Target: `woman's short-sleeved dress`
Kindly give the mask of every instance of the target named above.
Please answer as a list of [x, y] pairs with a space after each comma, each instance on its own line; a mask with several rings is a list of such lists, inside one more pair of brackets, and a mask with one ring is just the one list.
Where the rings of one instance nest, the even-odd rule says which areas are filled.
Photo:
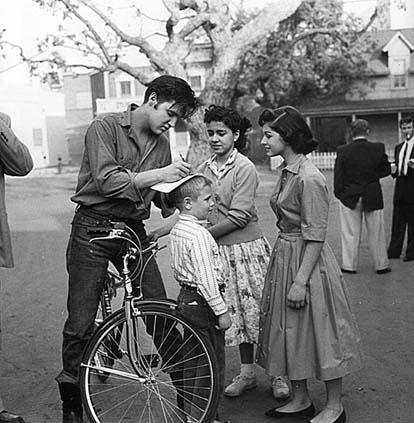
[[[301, 155], [296, 161], [285, 167], [283, 162], [277, 171], [277, 182], [275, 191], [270, 200], [271, 206], [277, 218], [277, 225], [280, 230], [271, 257], [262, 298], [260, 316], [260, 330], [257, 355], [257, 361], [270, 375], [285, 374], [292, 380], [301, 380], [313, 377], [323, 380], [339, 378], [360, 368], [359, 333], [351, 309], [345, 281], [331, 248], [325, 241], [328, 218], [329, 200], [325, 177], [305, 156]], [[294, 278], [300, 266], [305, 244], [307, 240], [323, 242], [323, 248], [309, 280], [308, 289], [309, 301], [302, 309], [294, 309], [287, 306], [287, 297]]]

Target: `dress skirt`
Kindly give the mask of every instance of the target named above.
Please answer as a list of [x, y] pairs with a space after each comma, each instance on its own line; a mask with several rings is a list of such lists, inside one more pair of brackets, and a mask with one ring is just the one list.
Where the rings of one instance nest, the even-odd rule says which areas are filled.
[[257, 354], [257, 362], [269, 375], [282, 374], [287, 375], [290, 380], [301, 380], [311, 378], [329, 380], [341, 377], [360, 368], [359, 335], [351, 307], [344, 279], [335, 257], [329, 245], [325, 242], [318, 261], [311, 275], [307, 289], [308, 302], [302, 309], [294, 309], [287, 306], [287, 296], [302, 259], [305, 242], [300, 233], [280, 233], [271, 256], [261, 303], [259, 344]]
[[224, 296], [225, 301], [229, 308], [232, 325], [225, 333], [225, 338], [226, 346], [234, 346], [243, 343], [257, 343], [259, 332], [259, 320], [260, 306], [264, 284], [265, 277], [269, 262], [271, 249], [265, 237], [255, 240], [238, 244], [228, 245], [219, 245], [220, 258], [223, 264], [224, 277], [226, 286]]

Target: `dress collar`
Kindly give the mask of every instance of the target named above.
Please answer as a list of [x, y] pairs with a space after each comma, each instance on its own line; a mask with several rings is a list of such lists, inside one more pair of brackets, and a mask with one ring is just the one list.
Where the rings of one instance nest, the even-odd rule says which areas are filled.
[[286, 170], [292, 173], [297, 174], [299, 173], [300, 166], [307, 160], [307, 157], [305, 155], [301, 154], [296, 158], [296, 160], [289, 164], [287, 164], [284, 162], [281, 163], [282, 170]]

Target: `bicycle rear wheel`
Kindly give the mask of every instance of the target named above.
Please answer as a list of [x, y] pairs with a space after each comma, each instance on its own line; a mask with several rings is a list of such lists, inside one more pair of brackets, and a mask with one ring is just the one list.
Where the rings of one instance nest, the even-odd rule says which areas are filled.
[[[112, 314], [96, 331], [89, 342], [83, 357], [80, 374], [80, 382], [83, 404], [90, 422], [97, 423], [164, 423], [208, 422], [213, 419], [219, 399], [217, 359], [211, 344], [186, 322], [177, 312], [174, 305], [170, 306], [145, 302], [137, 304], [141, 315], [132, 319], [134, 355], [128, 348], [126, 318], [123, 308]], [[104, 381], [101, 376], [103, 372], [109, 376]], [[137, 358], [134, 366], [131, 362], [133, 355]], [[111, 366], [105, 366], [109, 361]]]

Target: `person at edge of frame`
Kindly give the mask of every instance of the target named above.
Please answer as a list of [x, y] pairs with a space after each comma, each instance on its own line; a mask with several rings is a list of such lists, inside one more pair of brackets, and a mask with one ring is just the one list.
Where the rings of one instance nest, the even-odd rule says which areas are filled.
[[[11, 129], [11, 121], [9, 116], [0, 112], [0, 267], [11, 268], [14, 266], [9, 226], [8, 225], [5, 200], [5, 186], [4, 175], [19, 176], [25, 176], [32, 170], [33, 166], [32, 158], [28, 149], [16, 136]], [[23, 418], [6, 410], [0, 396], [0, 423], [24, 423]]]
[[391, 175], [395, 180], [395, 184], [393, 200], [393, 209], [391, 239], [388, 248], [388, 258], [393, 259], [399, 259], [403, 248], [406, 229], [407, 231], [407, 240], [405, 254], [403, 260], [405, 262], [409, 262], [414, 260], [414, 147], [414, 121], [412, 117], [403, 117], [399, 123], [402, 136], [404, 140], [395, 146], [394, 156], [395, 162], [391, 167]]
[[[88, 128], [85, 137], [85, 149], [75, 194], [70, 199], [77, 204], [66, 254], [67, 271], [69, 275], [67, 305], [68, 315], [63, 330], [62, 358], [63, 369], [56, 378], [62, 402], [62, 423], [83, 423], [83, 411], [78, 378], [82, 354], [94, 328], [94, 321], [107, 270], [108, 260], [120, 265], [123, 240], [106, 240], [90, 243], [90, 239], [96, 236], [91, 232], [107, 226], [112, 222], [124, 222], [136, 232], [144, 250], [149, 242], [143, 222], [150, 217], [151, 202], [161, 209], [164, 218], [175, 212], [165, 200], [165, 196], [149, 188], [154, 185], [163, 182], [173, 182], [191, 173], [191, 165], [182, 159], [171, 164], [171, 153], [168, 138], [163, 134], [175, 125], [178, 119], [190, 117], [199, 106], [194, 92], [185, 80], [164, 74], [148, 84], [142, 105], [131, 104], [125, 112], [95, 118]], [[143, 273], [142, 295], [145, 299], [166, 297], [166, 291], [155, 259], [151, 259]], [[180, 342], [179, 331], [172, 331], [169, 337], [170, 347], [165, 350], [174, 351], [173, 342]], [[170, 373], [172, 380], [179, 380], [181, 376]], [[157, 337], [155, 333], [154, 341], [157, 345]]]

